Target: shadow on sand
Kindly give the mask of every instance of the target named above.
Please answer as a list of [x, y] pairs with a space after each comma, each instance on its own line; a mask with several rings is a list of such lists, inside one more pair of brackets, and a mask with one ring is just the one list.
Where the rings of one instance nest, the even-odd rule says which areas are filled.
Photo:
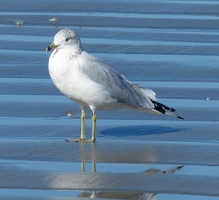
[[119, 137], [130, 136], [138, 136], [151, 135], [160, 134], [173, 133], [177, 133], [183, 131], [187, 130], [186, 129], [180, 128], [174, 128], [162, 126], [156, 125], [143, 125], [139, 126], [128, 126], [118, 127], [106, 129], [100, 132], [101, 135], [104, 136], [115, 136]]

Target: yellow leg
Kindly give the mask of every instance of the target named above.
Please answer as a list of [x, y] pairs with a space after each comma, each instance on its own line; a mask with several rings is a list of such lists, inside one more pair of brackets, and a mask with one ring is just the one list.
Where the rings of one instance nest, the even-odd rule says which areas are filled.
[[85, 131], [85, 127], [84, 129], [85, 125], [85, 122], [86, 114], [84, 110], [81, 110], [81, 135], [79, 139], [66, 139], [67, 142], [87, 142], [86, 140]]
[[94, 142], [96, 139], [96, 124], [97, 116], [95, 112], [93, 113], [92, 122], [92, 135], [91, 142]]
[[75, 140], [73, 139], [74, 140], [70, 139], [66, 139], [67, 142], [95, 142], [96, 138], [96, 124], [97, 116], [95, 112], [93, 112], [92, 123], [92, 138], [90, 140], [86, 140], [85, 134], [84, 131], [85, 122], [86, 114], [84, 110], [82, 110], [81, 117], [81, 136], [80, 138]]
[[96, 124], [97, 116], [95, 112], [93, 113], [92, 122], [92, 138], [89, 140], [84, 140], [86, 139], [82, 140], [77, 141], [79, 142], [95, 142], [96, 138]]
[[86, 114], [84, 110], [82, 110], [81, 113], [81, 135], [80, 139], [83, 140], [87, 139], [86, 138], [85, 133], [85, 127], [84, 129], [85, 125], [85, 122]]

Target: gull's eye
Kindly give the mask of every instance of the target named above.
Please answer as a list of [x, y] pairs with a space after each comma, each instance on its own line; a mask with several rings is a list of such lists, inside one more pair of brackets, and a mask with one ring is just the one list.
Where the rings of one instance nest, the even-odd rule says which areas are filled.
[[72, 38], [66, 38], [65, 41], [67, 42]]

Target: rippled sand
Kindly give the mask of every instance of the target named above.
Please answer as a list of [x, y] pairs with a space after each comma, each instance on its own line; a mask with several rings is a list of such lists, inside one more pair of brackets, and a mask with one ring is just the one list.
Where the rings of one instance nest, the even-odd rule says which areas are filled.
[[[66, 1], [41, 1], [31, 2], [22, 1], [2, 1], [0, 13], [0, 135], [0, 199], [11, 200], [62, 200], [95, 198], [102, 199], [128, 199], [167, 200], [171, 199], [184, 200], [217, 200], [219, 195], [219, 159], [219, 125], [218, 121], [219, 113], [219, 35], [218, 31], [219, 23], [218, 17], [219, 3], [215, 1], [124, 1]], [[54, 34], [63, 27], [72, 28], [80, 35], [84, 50], [98, 57], [132, 81], [155, 90], [159, 101], [175, 108], [180, 116], [185, 117], [183, 121], [164, 116], [151, 116], [127, 110], [118, 110], [110, 112], [99, 111], [97, 125], [97, 142], [93, 144], [65, 143], [64, 138], [78, 138], [80, 131], [80, 110], [77, 105], [59, 93], [49, 78], [47, 67], [48, 59], [50, 54], [45, 52], [46, 47], [53, 41]], [[88, 137], [91, 130], [90, 112], [86, 124], [86, 132]]]

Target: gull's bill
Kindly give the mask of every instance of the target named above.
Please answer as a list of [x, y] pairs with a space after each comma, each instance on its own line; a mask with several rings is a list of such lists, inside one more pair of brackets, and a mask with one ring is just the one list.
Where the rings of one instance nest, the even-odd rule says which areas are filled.
[[51, 44], [46, 48], [46, 52], [50, 51], [58, 47], [60, 45], [56, 45], [53, 43]]

